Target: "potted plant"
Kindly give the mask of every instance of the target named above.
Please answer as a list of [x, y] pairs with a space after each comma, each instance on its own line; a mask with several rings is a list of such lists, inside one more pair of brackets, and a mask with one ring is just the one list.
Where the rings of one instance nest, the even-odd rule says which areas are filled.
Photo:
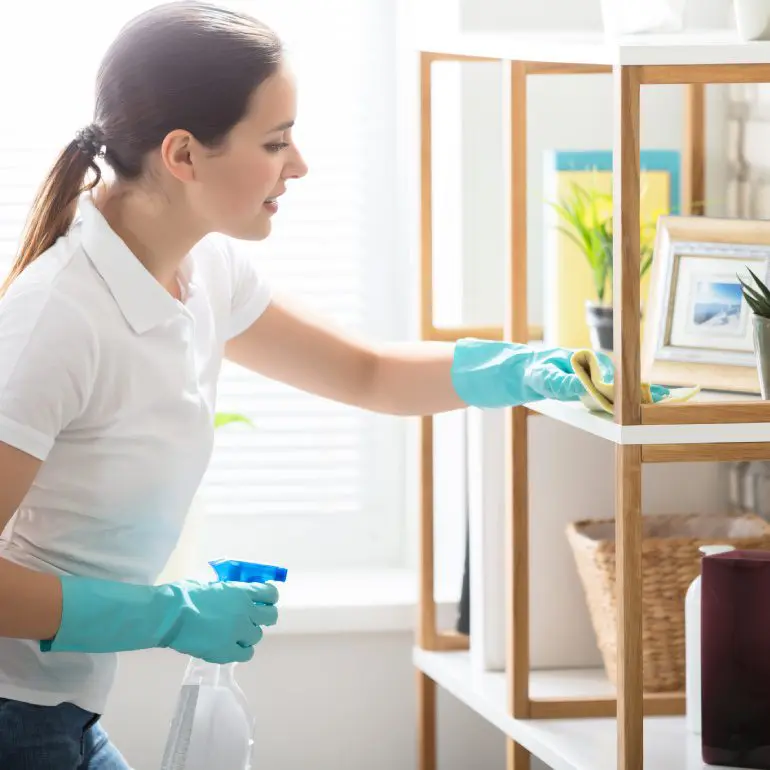
[[757, 288], [750, 286], [738, 275], [744, 298], [753, 312], [752, 318], [754, 346], [761, 393], [762, 398], [767, 401], [770, 397], [770, 291], [767, 286], [751, 269], [746, 267]]
[[[185, 521], [176, 546], [156, 582], [159, 584], [187, 578], [197, 567], [196, 553], [200, 540], [200, 529], [204, 508], [200, 495], [196, 494], [187, 513]], [[253, 422], [247, 417], [241, 414], [228, 412], [217, 412], [214, 416], [214, 426], [215, 430], [230, 424], [239, 422], [254, 427]]]
[[[608, 351], [613, 351], [613, 311], [612, 298], [613, 276], [613, 206], [612, 195], [593, 189], [586, 189], [572, 181], [571, 193], [559, 202], [551, 204], [564, 223], [556, 227], [573, 241], [584, 256], [590, 269], [596, 300], [586, 300], [586, 320], [589, 327], [592, 347]], [[642, 223], [640, 229], [640, 278], [644, 277], [652, 262], [656, 224], [656, 218], [650, 222]]]

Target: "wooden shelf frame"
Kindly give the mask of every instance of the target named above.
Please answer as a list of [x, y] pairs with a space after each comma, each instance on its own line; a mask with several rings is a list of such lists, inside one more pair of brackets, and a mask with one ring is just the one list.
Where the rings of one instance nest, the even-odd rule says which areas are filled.
[[[682, 214], [702, 214], [705, 195], [705, 83], [770, 82], [770, 64], [607, 65], [536, 62], [420, 51], [421, 141], [420, 193], [421, 217], [421, 337], [426, 340], [452, 340], [465, 336], [526, 342], [533, 338], [527, 315], [526, 151], [527, 81], [529, 76], [556, 74], [603, 74], [612, 77], [615, 132], [613, 146], [614, 266], [615, 325], [616, 387], [615, 423], [626, 426], [763, 422], [770, 420], [769, 403], [700, 403], [643, 408], [637, 399], [640, 388], [640, 205], [640, 92], [643, 84], [681, 84], [686, 86], [682, 174]], [[433, 319], [431, 68], [435, 61], [494, 61], [504, 68], [508, 140], [506, 150], [509, 255], [506, 261], [506, 307], [503, 327], [437, 329]], [[615, 447], [618, 614], [618, 697], [531, 699], [529, 691], [529, 526], [527, 488], [527, 407], [506, 409], [507, 483], [506, 515], [507, 667], [508, 710], [515, 719], [536, 719], [614, 716], [617, 720], [617, 770], [643, 770], [643, 716], [684, 714], [684, 694], [656, 694], [642, 692], [641, 475], [643, 462], [703, 461], [770, 458], [770, 443], [662, 444], [656, 445], [620, 444]], [[421, 460], [420, 571], [418, 646], [429, 651], [467, 650], [467, 637], [437, 629], [434, 584], [433, 420], [427, 416], [420, 421]], [[417, 670], [419, 770], [436, 770], [436, 683]], [[530, 755], [520, 744], [507, 740], [507, 770], [530, 770]]]

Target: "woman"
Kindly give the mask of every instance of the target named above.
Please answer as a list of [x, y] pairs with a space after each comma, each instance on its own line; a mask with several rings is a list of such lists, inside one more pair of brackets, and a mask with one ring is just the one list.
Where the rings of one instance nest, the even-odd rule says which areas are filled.
[[[451, 344], [376, 345], [350, 336], [272, 294], [252, 263], [230, 250], [227, 237], [254, 241], [266, 238], [289, 180], [301, 179], [308, 169], [292, 139], [296, 90], [278, 37], [254, 19], [197, 1], [159, 6], [128, 23], [108, 50], [98, 75], [94, 120], [64, 148], [35, 200], [19, 253], [0, 298], [0, 529], [6, 527], [0, 562], [0, 764], [4, 769], [117, 770], [128, 766], [98, 724], [113, 682], [117, 651], [162, 647], [217, 662], [250, 660], [266, 626], [277, 622], [275, 587], [186, 581], [157, 587], [154, 583], [175, 544], [212, 449], [217, 375], [224, 356], [261, 374], [350, 405], [393, 414], [428, 415], [469, 405], [508, 406], [547, 397], [577, 399], [584, 390], [569, 368], [569, 351], [472, 340]], [[114, 174], [102, 182], [99, 157]]]

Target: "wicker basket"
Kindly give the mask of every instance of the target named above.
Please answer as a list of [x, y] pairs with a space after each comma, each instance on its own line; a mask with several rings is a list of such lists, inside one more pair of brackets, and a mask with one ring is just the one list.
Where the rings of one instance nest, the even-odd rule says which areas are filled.
[[[685, 691], [685, 654], [684, 603], [687, 589], [700, 570], [700, 545], [729, 544], [738, 549], [770, 550], [770, 524], [752, 513], [736, 516], [724, 515], [675, 514], [644, 516], [642, 545], [643, 681], [645, 692]], [[617, 614], [615, 591], [615, 519], [593, 519], [574, 522], [568, 526], [567, 533], [585, 593], [591, 620], [608, 677], [616, 686]]]

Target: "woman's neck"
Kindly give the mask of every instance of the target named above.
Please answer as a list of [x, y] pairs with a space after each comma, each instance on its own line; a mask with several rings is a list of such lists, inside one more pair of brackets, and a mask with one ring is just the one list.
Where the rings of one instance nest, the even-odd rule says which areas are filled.
[[116, 183], [108, 187], [100, 188], [94, 195], [95, 204], [110, 226], [154, 278], [175, 297], [179, 299], [178, 273], [181, 263], [192, 248], [206, 234], [193, 222], [189, 212], [180, 205], [175, 205], [165, 196], [150, 193], [137, 187]]

